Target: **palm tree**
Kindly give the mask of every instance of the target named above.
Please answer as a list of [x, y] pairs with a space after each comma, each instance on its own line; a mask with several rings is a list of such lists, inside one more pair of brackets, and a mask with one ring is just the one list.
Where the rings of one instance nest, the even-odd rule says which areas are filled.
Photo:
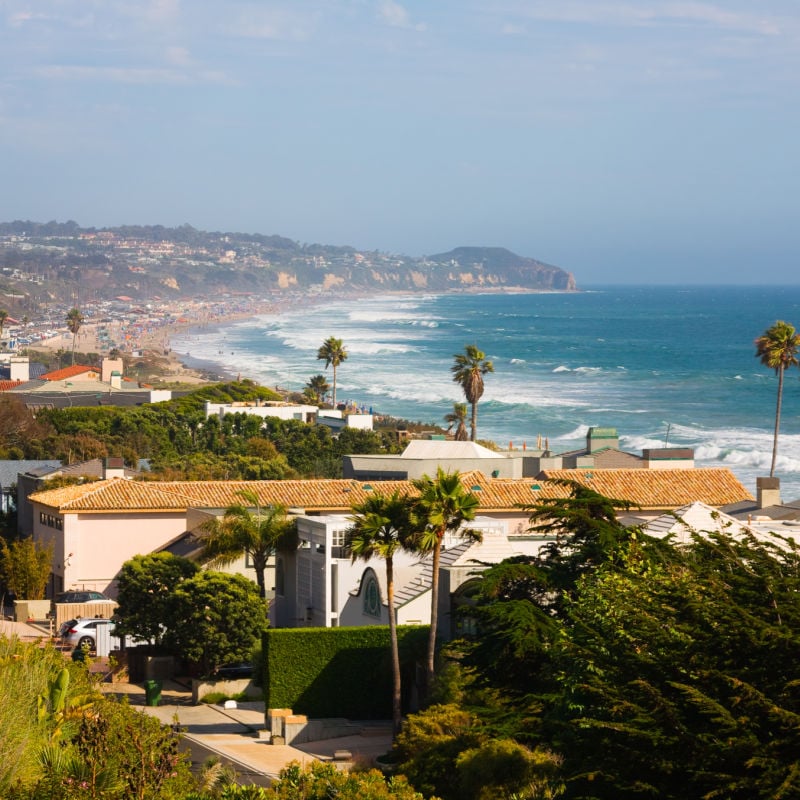
[[78, 308], [72, 308], [68, 313], [66, 317], [66, 322], [68, 329], [73, 334], [72, 351], [72, 366], [75, 362], [75, 355], [76, 337], [81, 327], [85, 320]]
[[4, 309], [0, 309], [0, 341], [1, 343], [4, 328], [7, 321], [9, 317], [9, 313]]
[[753, 341], [756, 347], [756, 355], [763, 365], [775, 370], [778, 377], [778, 386], [772, 459], [770, 473], [770, 477], [774, 476], [776, 463], [781, 411], [784, 373], [787, 368], [793, 366], [798, 366], [798, 351], [800, 351], [800, 335], [790, 323], [780, 320]]
[[456, 428], [454, 439], [457, 441], [469, 441], [469, 434], [466, 427], [467, 411], [467, 407], [466, 403], [455, 402], [453, 406], [453, 411], [445, 415], [444, 420], [449, 423], [448, 432], [454, 427]]
[[321, 405], [324, 401], [324, 397], [330, 389], [330, 387], [324, 375], [318, 374], [311, 377], [307, 383], [306, 387], [311, 395], [315, 397], [317, 404]]
[[328, 337], [318, 351], [317, 358], [326, 362], [324, 367], [333, 366], [333, 387], [332, 396], [333, 408], [336, 409], [336, 393], [337, 381], [336, 376], [338, 366], [347, 359], [348, 355], [341, 339], [337, 339], [333, 337]]
[[492, 362], [486, 359], [486, 354], [474, 345], [466, 345], [464, 353], [454, 354], [455, 361], [451, 369], [454, 382], [459, 383], [464, 393], [467, 402], [471, 404], [471, 440], [475, 442], [477, 434], [477, 404], [484, 392], [484, 386], [483, 375], [495, 371]]
[[399, 733], [402, 721], [401, 702], [401, 679], [394, 594], [394, 570], [393, 559], [396, 552], [402, 549], [410, 549], [414, 529], [412, 524], [409, 504], [406, 498], [395, 491], [390, 497], [377, 493], [369, 495], [363, 502], [352, 507], [351, 526], [347, 531], [346, 540], [351, 552], [352, 562], [361, 559], [366, 561], [376, 556], [385, 561], [393, 685], [393, 734]]
[[414, 542], [415, 549], [423, 553], [432, 553], [431, 615], [426, 667], [426, 688], [431, 689], [435, 668], [435, 652], [438, 621], [439, 567], [444, 534], [459, 531], [464, 538], [480, 541], [481, 533], [470, 529], [460, 530], [463, 524], [474, 519], [479, 502], [476, 496], [464, 488], [459, 471], [445, 473], [439, 466], [435, 480], [426, 475], [412, 481], [413, 486], [419, 491], [419, 495], [411, 505], [417, 531]]
[[262, 508], [257, 494], [251, 490], [243, 490], [238, 494], [246, 504], [234, 503], [227, 508], [221, 520], [213, 519], [204, 525], [201, 560], [215, 566], [229, 565], [244, 553], [251, 559], [256, 575], [256, 579], [262, 598], [266, 599], [265, 572], [269, 557], [277, 550], [290, 548], [295, 544], [296, 523], [287, 517], [286, 508], [280, 505], [272, 505]]

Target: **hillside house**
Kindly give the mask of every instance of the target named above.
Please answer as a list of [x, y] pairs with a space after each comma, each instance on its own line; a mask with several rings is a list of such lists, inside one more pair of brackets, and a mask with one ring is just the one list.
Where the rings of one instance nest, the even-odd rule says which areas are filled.
[[[117, 576], [123, 563], [134, 555], [162, 550], [198, 549], [197, 535], [204, 522], [241, 500], [242, 490], [255, 491], [261, 506], [281, 504], [298, 518], [301, 546], [297, 552], [273, 561], [266, 588], [274, 592], [273, 621], [281, 625], [314, 624], [357, 624], [387, 618], [382, 562], [354, 565], [341, 547], [351, 508], [373, 492], [414, 494], [409, 481], [366, 482], [341, 480], [142, 482], [114, 478], [30, 494], [35, 540], [54, 546], [49, 595], [70, 588], [96, 589], [115, 597]], [[472, 560], [492, 562], [512, 554], [535, 554], [546, 539], [530, 532], [526, 508], [546, 498], [568, 497], [568, 487], [552, 480], [492, 479], [476, 471], [461, 475], [464, 486], [479, 498], [478, 518], [473, 526], [485, 532], [485, 545], [470, 546], [455, 539], [447, 542], [441, 570], [443, 614], [449, 613], [449, 603], [477, 567]], [[580, 474], [581, 481], [600, 492], [641, 506], [629, 519], [641, 522], [699, 499], [715, 508], [753, 498], [727, 469], [637, 470], [599, 470]], [[425, 559], [411, 558], [399, 560], [396, 612], [405, 621], [426, 621], [424, 594], [430, 589], [430, 567]], [[374, 587], [364, 594], [371, 579]], [[575, 471], [562, 471], [575, 478]]]

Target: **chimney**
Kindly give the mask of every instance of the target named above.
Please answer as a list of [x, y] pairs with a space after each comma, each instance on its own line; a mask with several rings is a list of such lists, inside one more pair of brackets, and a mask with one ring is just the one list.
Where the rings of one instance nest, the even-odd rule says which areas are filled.
[[10, 379], [13, 381], [21, 380], [22, 381], [28, 381], [30, 378], [30, 368], [28, 356], [11, 356], [10, 361]]
[[774, 505], [781, 505], [780, 488], [780, 479], [776, 477], [759, 477], [757, 480], [757, 504], [759, 509]]
[[124, 463], [123, 457], [107, 457], [103, 463], [103, 479], [121, 478], [125, 478]]
[[114, 370], [111, 374], [109, 383], [110, 383], [111, 388], [117, 389], [121, 389], [122, 381], [122, 377], [119, 371]]

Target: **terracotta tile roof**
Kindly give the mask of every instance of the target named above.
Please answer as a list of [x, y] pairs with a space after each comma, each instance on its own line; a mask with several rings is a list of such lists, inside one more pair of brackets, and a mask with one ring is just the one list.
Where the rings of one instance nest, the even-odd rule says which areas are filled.
[[308, 511], [347, 511], [355, 503], [360, 503], [373, 491], [389, 494], [396, 490], [406, 495], [412, 489], [407, 481], [392, 481], [372, 482], [338, 479], [312, 479], [308, 480], [262, 481], [209, 481], [175, 482], [159, 485], [169, 491], [173, 491], [191, 499], [191, 504], [196, 507], [224, 509], [234, 503], [242, 502], [241, 491], [254, 491], [263, 505], [280, 504], [290, 508], [302, 508]]
[[608, 497], [628, 500], [644, 509], [673, 509], [698, 501], [714, 507], [718, 507], [745, 499], [753, 499], [751, 495], [729, 469], [722, 468], [697, 468], [656, 470], [646, 469], [605, 469], [546, 470], [539, 476], [544, 480], [563, 480], [576, 481]]
[[100, 371], [98, 368], [84, 365], [74, 365], [46, 373], [40, 376], [41, 380], [56, 381], [64, 380], [81, 375], [89, 373], [99, 375]]
[[[240, 493], [245, 490], [255, 492], [262, 505], [278, 504], [311, 512], [347, 512], [353, 504], [362, 502], [371, 492], [416, 494], [409, 481], [359, 481], [347, 479], [323, 479], [275, 481], [208, 481], [148, 482], [131, 481], [120, 478], [44, 491], [31, 495], [31, 500], [65, 512], [94, 512], [147, 510], [154, 511], [177, 511], [192, 508], [223, 509], [242, 500]], [[578, 481], [610, 497], [629, 500], [642, 508], [673, 509], [697, 500], [716, 507], [751, 497], [728, 469], [647, 470], [550, 470], [539, 479], [492, 479], [477, 471], [461, 474], [462, 484], [480, 498], [479, 513], [509, 511], [532, 505], [542, 499], [568, 496], [569, 488], [553, 481], [562, 480]]]
[[136, 511], [184, 511], [192, 505], [191, 500], [174, 492], [165, 490], [168, 484], [162, 485], [117, 478], [113, 479], [72, 485], [30, 494], [29, 500], [56, 509], [61, 513], [80, 512]]
[[0, 380], [0, 393], [18, 387], [24, 382], [20, 380]]

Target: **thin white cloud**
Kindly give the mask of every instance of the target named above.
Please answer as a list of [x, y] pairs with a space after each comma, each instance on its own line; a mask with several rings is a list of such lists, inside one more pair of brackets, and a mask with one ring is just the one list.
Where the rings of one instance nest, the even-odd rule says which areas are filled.
[[240, 37], [294, 42], [305, 41], [311, 38], [319, 22], [318, 13], [307, 14], [297, 13], [293, 10], [274, 8], [263, 8], [259, 6], [248, 6], [225, 25], [228, 33]]
[[203, 70], [196, 72], [182, 71], [177, 69], [99, 66], [48, 65], [37, 69], [35, 74], [49, 80], [106, 82], [136, 85], [188, 85], [200, 83], [227, 84], [232, 83], [223, 73], [211, 70]]
[[190, 65], [192, 61], [189, 51], [186, 47], [178, 46], [170, 46], [166, 48], [165, 57], [167, 63], [177, 66], [185, 67]]
[[654, 26], [662, 24], [684, 24], [709, 25], [720, 29], [742, 31], [763, 35], [779, 35], [782, 31], [781, 21], [775, 16], [730, 10], [711, 3], [688, 2], [594, 3], [564, 0], [558, 3], [546, 2], [516, 4], [516, 12], [520, 17], [554, 22], [600, 24], [611, 26], [626, 27]]
[[413, 23], [409, 14], [406, 8], [393, 0], [382, 0], [379, 6], [378, 13], [380, 19], [386, 24], [392, 27], [403, 28], [412, 28], [415, 30], [422, 31], [426, 29], [425, 23]]

